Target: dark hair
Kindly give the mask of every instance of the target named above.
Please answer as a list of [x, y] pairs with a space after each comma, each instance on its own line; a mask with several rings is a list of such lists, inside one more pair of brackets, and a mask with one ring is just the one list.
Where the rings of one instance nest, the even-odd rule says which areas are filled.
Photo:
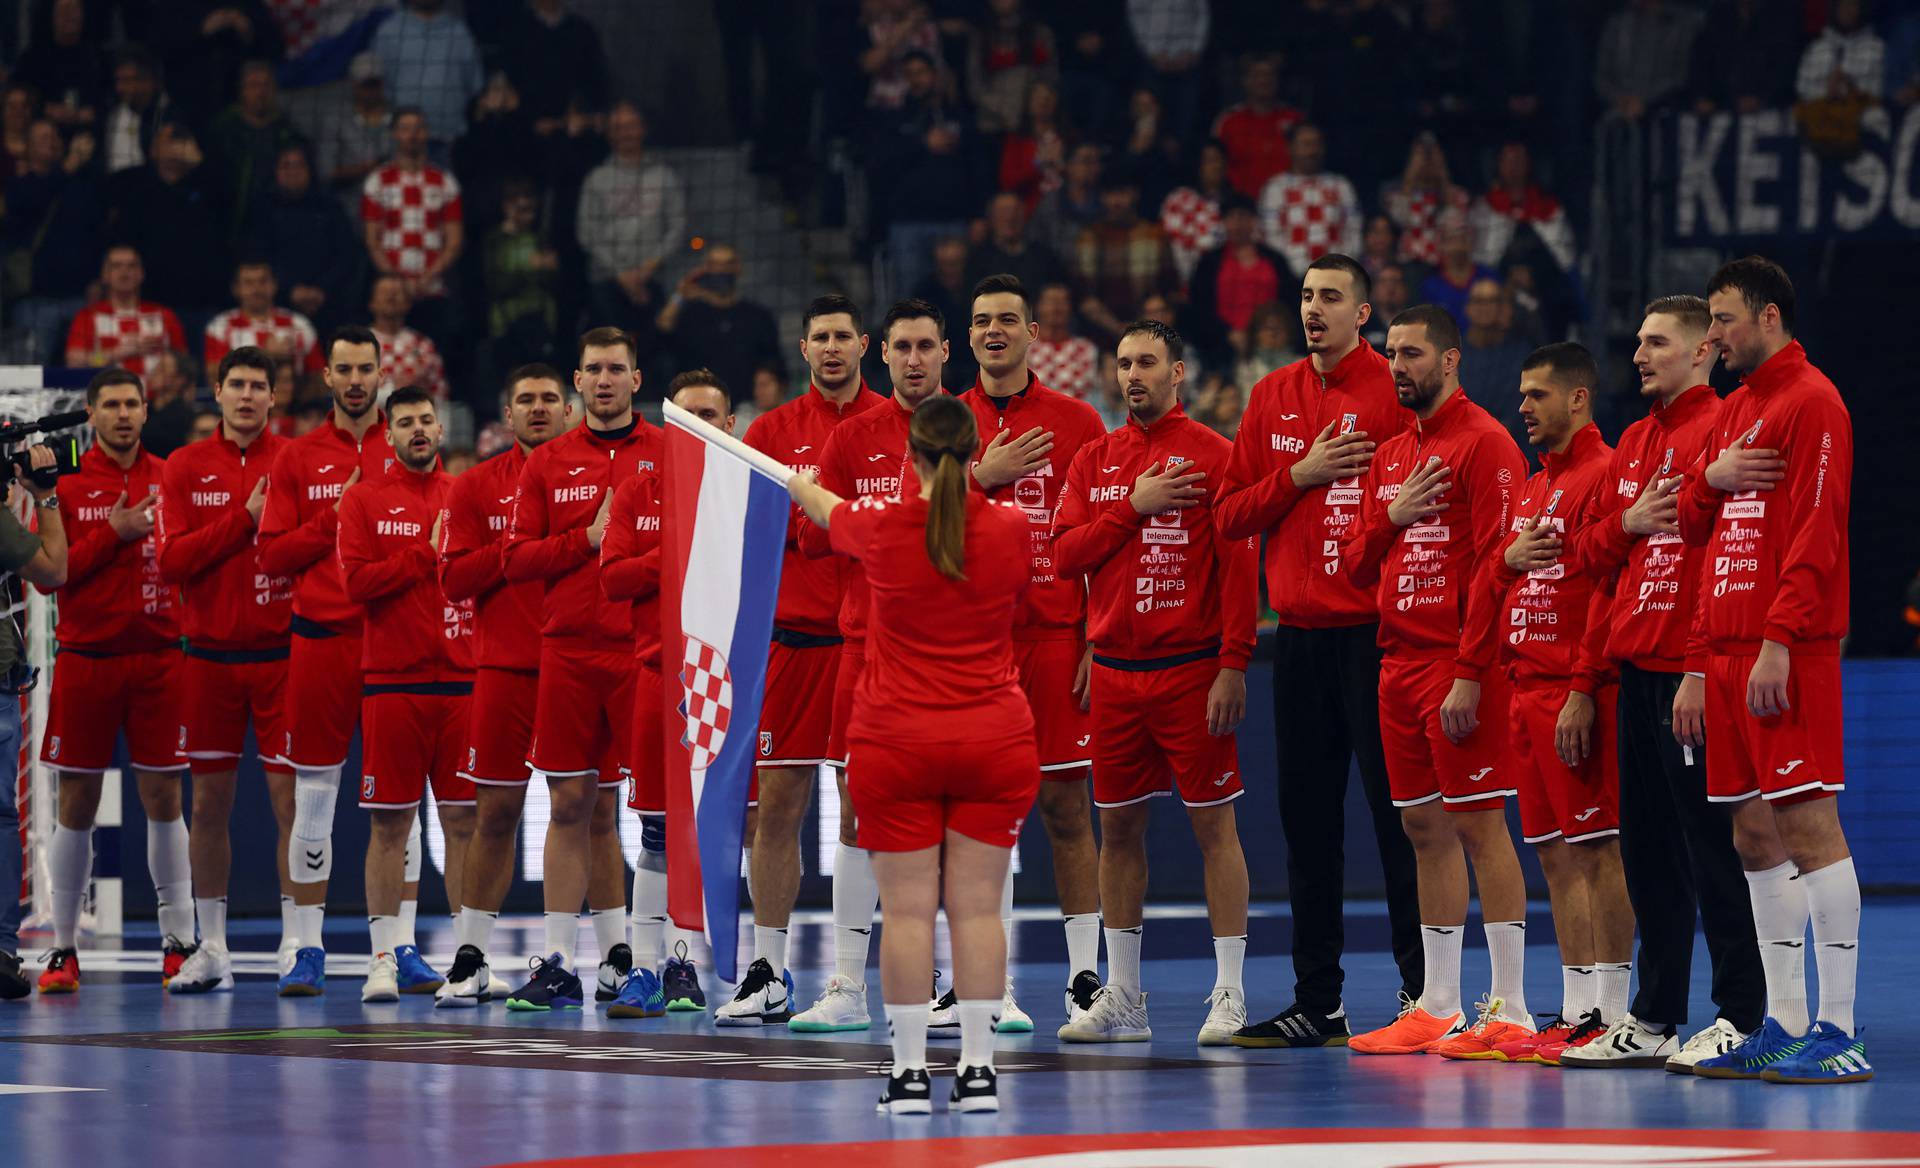
[[714, 388], [721, 394], [727, 413], [733, 413], [733, 395], [724, 382], [712, 369], [702, 367], [678, 373], [671, 381], [668, 388], [667, 399], [672, 400], [682, 389], [698, 386], [706, 386]]
[[932, 57], [923, 50], [914, 49], [907, 52], [900, 57], [899, 64], [902, 69], [908, 64], [916, 60], [924, 62], [929, 68], [938, 70]]
[[376, 334], [368, 326], [353, 324], [338, 326], [328, 336], [323, 346], [322, 351], [325, 362], [331, 364], [335, 346], [341, 343], [360, 345], [371, 345], [374, 349], [376, 364], [380, 358], [380, 343]]
[[1023, 282], [1015, 275], [1008, 273], [1000, 273], [985, 277], [976, 283], [972, 291], [972, 301], [984, 296], [998, 294], [1010, 294], [1019, 297], [1022, 305], [1023, 319], [1033, 320], [1033, 302]]
[[119, 67], [131, 65], [150, 77], [157, 78], [160, 72], [159, 62], [153, 52], [140, 43], [129, 43], [115, 55], [114, 64], [116, 71]]
[[255, 253], [246, 253], [236, 260], [233, 267], [233, 273], [236, 277], [243, 268], [262, 267], [272, 270], [272, 260], [263, 254]]
[[1705, 298], [1688, 294], [1677, 294], [1657, 298], [1647, 304], [1643, 315], [1665, 314], [1674, 316], [1688, 331], [1704, 334], [1711, 325], [1711, 313]]
[[385, 402], [385, 408], [389, 415], [399, 407], [424, 403], [434, 406], [437, 412], [438, 402], [434, 395], [418, 385], [411, 384], [394, 389]]
[[581, 335], [578, 341], [576, 363], [584, 359], [585, 350], [590, 347], [601, 347], [624, 346], [629, 354], [629, 359], [637, 370], [638, 362], [638, 348], [636, 339], [625, 330], [611, 326], [601, 326], [589, 330]]
[[123, 384], [133, 385], [138, 390], [143, 403], [146, 399], [146, 392], [141, 379], [130, 371], [120, 366], [108, 366], [95, 373], [86, 387], [86, 404], [90, 407], [96, 405], [99, 397], [104, 389], [114, 385]]
[[810, 330], [812, 319], [826, 315], [845, 314], [849, 316], [856, 334], [861, 332], [863, 325], [862, 313], [856, 302], [846, 295], [838, 293], [827, 293], [810, 300], [803, 313], [803, 334]]
[[1125, 327], [1121, 335], [1121, 340], [1137, 335], [1146, 335], [1159, 339], [1166, 347], [1169, 361], [1180, 361], [1184, 359], [1185, 342], [1179, 331], [1172, 326], [1157, 320], [1143, 318], [1134, 321]]
[[946, 339], [946, 323], [939, 309], [925, 299], [909, 298], [898, 302], [890, 308], [883, 319], [881, 328], [883, 343], [889, 338], [892, 327], [899, 322], [914, 319], [929, 319], [933, 321], [941, 339]]
[[1227, 194], [1219, 200], [1220, 212], [1223, 217], [1234, 212], [1244, 212], [1250, 214], [1257, 214], [1257, 207], [1254, 201], [1248, 197], [1235, 191]]
[[964, 580], [968, 465], [979, 445], [978, 429], [971, 408], [947, 394], [934, 394], [917, 405], [910, 421], [909, 446], [913, 452], [933, 465], [925, 540], [928, 557], [936, 570], [951, 580]]
[[392, 112], [389, 119], [389, 127], [396, 125], [401, 118], [409, 116], [417, 116], [424, 124], [431, 125], [423, 106], [410, 104], [396, 107]]
[[527, 175], [517, 174], [505, 179], [502, 184], [500, 197], [502, 202], [520, 197], [528, 197], [539, 201], [540, 189], [537, 183]]
[[1757, 316], [1770, 303], [1778, 307], [1782, 328], [1789, 336], [1793, 335], [1795, 323], [1795, 295], [1792, 283], [1781, 265], [1758, 255], [1749, 255], [1723, 264], [1709, 282], [1706, 291], [1707, 296], [1726, 290], [1738, 291], [1748, 309]]
[[231, 371], [236, 368], [250, 368], [264, 371], [270, 390], [275, 385], [276, 367], [274, 359], [263, 349], [257, 346], [248, 345], [231, 350], [219, 361], [213, 383], [216, 389], [223, 385]]
[[1547, 344], [1536, 349], [1524, 360], [1521, 369], [1523, 373], [1540, 368], [1546, 368], [1552, 381], [1560, 388], [1583, 386], [1594, 392], [1598, 387], [1598, 369], [1592, 353], [1585, 347], [1575, 342], [1566, 341]]
[[1363, 303], [1369, 302], [1372, 294], [1372, 280], [1364, 266], [1351, 257], [1338, 252], [1329, 252], [1313, 260], [1307, 267], [1306, 271], [1325, 270], [1344, 272], [1350, 277], [1352, 287]]
[[508, 373], [502, 385], [502, 397], [509, 397], [516, 386], [521, 382], [527, 380], [551, 380], [561, 387], [563, 394], [568, 387], [567, 378], [550, 364], [538, 362], [519, 365]]
[[1429, 341], [1441, 351], [1461, 348], [1462, 340], [1458, 324], [1448, 310], [1433, 304], [1419, 304], [1404, 309], [1393, 318], [1388, 327], [1419, 325], [1424, 327]]

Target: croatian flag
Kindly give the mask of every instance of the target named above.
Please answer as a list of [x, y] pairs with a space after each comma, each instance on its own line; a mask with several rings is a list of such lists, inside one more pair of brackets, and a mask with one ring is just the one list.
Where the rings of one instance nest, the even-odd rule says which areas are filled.
[[742, 836], [788, 519], [792, 506], [785, 486], [793, 471], [668, 402], [665, 411], [662, 509], [661, 652], [668, 832], [669, 913], [678, 926], [707, 932], [717, 974], [735, 982]]

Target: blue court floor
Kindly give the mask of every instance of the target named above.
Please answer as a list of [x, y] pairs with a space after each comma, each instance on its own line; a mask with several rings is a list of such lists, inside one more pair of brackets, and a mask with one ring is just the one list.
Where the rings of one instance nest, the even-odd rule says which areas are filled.
[[[156, 971], [113, 973], [106, 955], [86, 970], [80, 995], [0, 1005], [0, 1166], [67, 1168], [128, 1164], [420, 1166], [424, 1168], [541, 1163], [677, 1164], [695, 1168], [761, 1164], [1155, 1168], [1271, 1165], [1680, 1164], [1920, 1165], [1920, 1016], [1912, 1012], [1912, 971], [1920, 965], [1920, 900], [1870, 899], [1864, 921], [1858, 1012], [1879, 1079], [1862, 1087], [1808, 1088], [1708, 1081], [1652, 1071], [1599, 1072], [1352, 1055], [1343, 1049], [1292, 1052], [1198, 1049], [1193, 1042], [1213, 973], [1204, 915], [1176, 909], [1147, 922], [1145, 975], [1155, 1036], [1151, 1044], [1063, 1048], [1052, 1032], [1063, 1019], [1064, 944], [1056, 917], [1027, 910], [1016, 934], [1017, 983], [1038, 1033], [1000, 1043], [1001, 1114], [887, 1120], [872, 1110], [887, 1052], [883, 1031], [816, 1039], [779, 1032], [718, 1031], [700, 1014], [621, 1023], [599, 1013], [511, 1014], [498, 1004], [475, 1011], [434, 1011], [430, 997], [363, 1008], [351, 954], [367, 951], [360, 923], [340, 918], [328, 930], [335, 970], [323, 999], [278, 1000], [266, 975], [243, 976], [234, 994], [178, 999], [160, 991]], [[1391, 1020], [1396, 986], [1379, 905], [1351, 905], [1346, 1004], [1360, 1030]], [[1246, 974], [1251, 1012], [1262, 1017], [1288, 1004], [1292, 980], [1283, 908], [1256, 916]], [[793, 965], [801, 999], [810, 1003], [831, 964], [817, 915], [796, 926]], [[1550, 943], [1528, 948], [1530, 1005], [1538, 1012], [1558, 1006], [1559, 964]], [[1478, 930], [1470, 934], [1464, 986], [1476, 998], [1488, 979]], [[271, 950], [277, 921], [236, 927], [236, 949]], [[451, 928], [422, 926], [423, 949], [444, 970]], [[1704, 949], [1696, 958], [1694, 1025], [1710, 1021]], [[537, 940], [537, 921], [498, 934], [496, 950], [525, 949]], [[1547, 941], [1551, 929], [1537, 905], [1531, 935]], [[135, 935], [119, 943], [151, 953], [155, 938]], [[955, 1050], [936, 1042], [931, 1054], [949, 1069]], [[724, 991], [702, 970], [710, 998]]]

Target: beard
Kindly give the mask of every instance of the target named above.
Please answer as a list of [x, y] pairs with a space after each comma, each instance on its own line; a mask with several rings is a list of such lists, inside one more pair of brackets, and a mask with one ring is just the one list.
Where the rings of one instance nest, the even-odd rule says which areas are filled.
[[1425, 381], [1414, 379], [1408, 384], [1403, 385], [1396, 382], [1396, 394], [1402, 405], [1417, 412], [1423, 411], [1432, 405], [1444, 388], [1444, 376], [1436, 369], [1429, 379]]

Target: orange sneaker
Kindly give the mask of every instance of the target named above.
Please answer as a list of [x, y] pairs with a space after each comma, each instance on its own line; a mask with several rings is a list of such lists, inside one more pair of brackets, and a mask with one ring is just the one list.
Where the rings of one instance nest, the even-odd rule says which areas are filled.
[[1503, 999], [1488, 997], [1476, 1004], [1478, 1015], [1473, 1026], [1464, 1032], [1443, 1040], [1430, 1048], [1431, 1052], [1450, 1059], [1494, 1060], [1496, 1046], [1514, 1043], [1534, 1033], [1532, 1027], [1502, 1017]]
[[1436, 1018], [1403, 992], [1399, 995], [1403, 1008], [1393, 1024], [1353, 1037], [1348, 1042], [1349, 1049], [1360, 1054], [1399, 1055], [1423, 1053], [1436, 1043], [1460, 1032], [1464, 1025], [1464, 1017], [1459, 1013]]
[[55, 994], [76, 993], [80, 985], [80, 970], [75, 949], [53, 949], [48, 955], [48, 964], [38, 981], [38, 989], [41, 994]]
[[1522, 1063], [1537, 1062], [1538, 1049], [1549, 1044], [1566, 1042], [1574, 1032], [1575, 1027], [1560, 1016], [1556, 1016], [1537, 1032], [1513, 1041], [1500, 1044], [1494, 1048], [1493, 1058], [1499, 1061]]

